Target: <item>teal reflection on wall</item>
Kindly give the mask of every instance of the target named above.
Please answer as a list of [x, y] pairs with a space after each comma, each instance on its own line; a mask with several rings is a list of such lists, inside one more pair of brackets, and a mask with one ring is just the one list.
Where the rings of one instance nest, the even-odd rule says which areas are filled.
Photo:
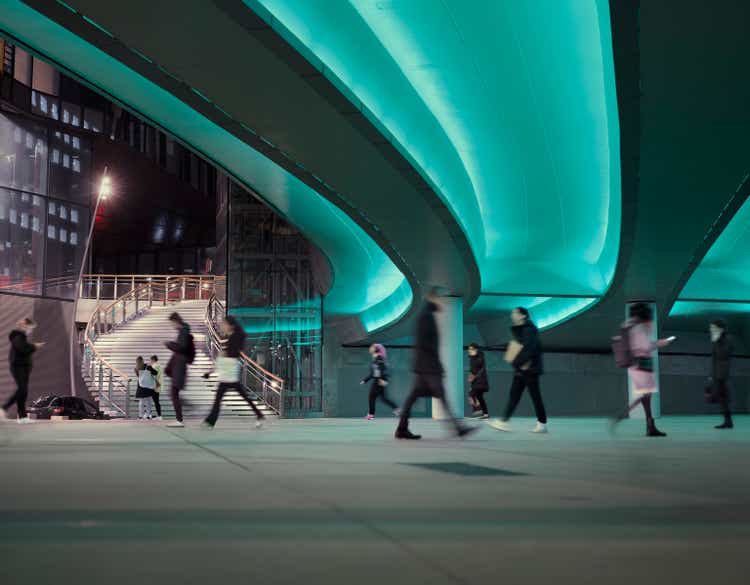
[[[563, 0], [506, 1], [488, 0], [402, 0], [397, 2], [374, 0], [244, 0], [246, 4], [283, 36], [349, 98], [422, 174], [452, 211], [468, 238], [481, 271], [482, 292], [602, 295], [611, 283], [618, 257], [621, 214], [618, 117], [608, 4], [607, 0]], [[579, 301], [555, 301], [561, 320], [581, 309]]]
[[[347, 215], [312, 189], [234, 136], [155, 84], [89, 43], [17, 0], [3, 0], [0, 15], [0, 29], [106, 92], [115, 99], [139, 112], [191, 147], [202, 153], [259, 193], [319, 247], [330, 260], [334, 275], [334, 283], [325, 301], [328, 314], [358, 315], [385, 303], [394, 295], [398, 303], [404, 298], [404, 287], [410, 288], [403, 274], [365, 231]], [[385, 326], [399, 318], [409, 307], [397, 304], [403, 311], [384, 312], [378, 325]]]
[[735, 315], [743, 315], [750, 314], [750, 302], [732, 302], [710, 301], [683, 301], [677, 300], [673, 306], [668, 317], [703, 317], [707, 320], [714, 319], [720, 317], [727, 317]]

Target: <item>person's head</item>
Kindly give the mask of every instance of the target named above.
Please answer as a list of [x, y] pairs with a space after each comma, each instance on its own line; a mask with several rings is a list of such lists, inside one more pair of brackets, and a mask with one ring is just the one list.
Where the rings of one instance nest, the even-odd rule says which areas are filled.
[[138, 356], [136, 359], [136, 368], [138, 369], [142, 369], [144, 366], [144, 359], [142, 356]]
[[32, 333], [36, 326], [36, 323], [31, 319], [27, 317], [22, 319], [18, 321], [17, 325], [18, 329], [22, 331], [28, 335]]
[[722, 319], [718, 319], [711, 322], [709, 326], [709, 330], [712, 341], [718, 340], [727, 329], [726, 323]]
[[468, 354], [472, 357], [477, 355], [479, 351], [479, 345], [473, 342], [468, 345]]
[[442, 305], [441, 304], [440, 296], [438, 286], [430, 288], [425, 297], [426, 301], [434, 305], [436, 310], [440, 310]]
[[376, 343], [369, 346], [369, 352], [373, 359], [375, 359], [379, 357], [385, 359], [387, 354], [385, 348], [382, 344]]
[[153, 366], [154, 365], [158, 362], [158, 356], [156, 355], [152, 355], [150, 358], [150, 362]]
[[184, 322], [180, 314], [176, 312], [170, 313], [169, 320], [174, 329], [178, 330], [182, 328]]
[[529, 316], [529, 312], [526, 308], [522, 307], [517, 307], [512, 310], [511, 315], [512, 324], [516, 326], [525, 324], [528, 320]]
[[637, 302], [630, 305], [629, 310], [629, 317], [644, 323], [650, 323], [653, 319], [653, 312], [649, 304], [644, 302]]

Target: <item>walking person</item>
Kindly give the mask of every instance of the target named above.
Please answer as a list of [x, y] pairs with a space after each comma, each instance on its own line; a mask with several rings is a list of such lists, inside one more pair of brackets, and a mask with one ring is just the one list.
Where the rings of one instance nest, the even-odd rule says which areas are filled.
[[711, 323], [709, 327], [712, 344], [712, 368], [709, 398], [711, 402], [719, 402], [724, 421], [713, 428], [719, 429], [733, 429], [733, 423], [730, 408], [730, 394], [728, 386], [732, 348], [725, 321], [717, 320]]
[[537, 420], [536, 427], [530, 431], [536, 433], [547, 433], [547, 417], [540, 389], [540, 377], [543, 373], [542, 348], [537, 327], [531, 320], [528, 310], [523, 307], [517, 307], [511, 311], [512, 324], [511, 329], [512, 340], [509, 344], [509, 351], [507, 357], [514, 370], [514, 375], [509, 398], [502, 418], [489, 422], [490, 426], [501, 431], [510, 431], [509, 421], [517, 406], [525, 389], [529, 390]]
[[153, 395], [152, 397], [157, 415], [155, 420], [159, 421], [163, 421], [160, 399], [160, 392], [163, 386], [163, 374], [162, 369], [158, 361], [158, 356], [153, 354], [150, 358], [150, 365], [156, 372], [155, 376], [156, 382]]
[[134, 371], [137, 378], [137, 384], [136, 399], [138, 400], [139, 418], [143, 420], [150, 420], [153, 415], [152, 410], [153, 398], [155, 391], [157, 371], [150, 365], [146, 364], [142, 356], [138, 356], [136, 360], [136, 365]]
[[[241, 364], [240, 357], [244, 347], [246, 335], [241, 324], [233, 316], [226, 316], [219, 327], [224, 338], [222, 354], [216, 359], [216, 368], [219, 378], [219, 383], [215, 393], [214, 402], [210, 412], [202, 424], [204, 428], [213, 429], [219, 417], [222, 399], [228, 390], [234, 390], [249, 404], [257, 418], [256, 427], [261, 428], [265, 417], [255, 404], [250, 395], [240, 382]], [[207, 380], [211, 374], [207, 372], [202, 376]]]
[[419, 315], [417, 324], [413, 370], [415, 375], [413, 388], [403, 404], [399, 423], [394, 435], [398, 439], [420, 439], [421, 435], [414, 434], [408, 429], [411, 410], [417, 399], [424, 397], [436, 398], [440, 400], [454, 427], [457, 436], [462, 437], [477, 430], [477, 427], [464, 427], [453, 416], [445, 396], [445, 391], [443, 382], [444, 370], [440, 360], [438, 351], [439, 343], [439, 332], [434, 314], [442, 309], [436, 289], [432, 289], [427, 295]]
[[670, 344], [676, 338], [672, 337], [666, 339], [652, 340], [653, 321], [653, 311], [648, 304], [639, 302], [631, 305], [629, 309], [629, 318], [623, 327], [627, 335], [629, 350], [634, 363], [628, 369], [628, 376], [634, 392], [638, 397], [628, 406], [626, 410], [613, 420], [613, 427], [628, 416], [631, 411], [640, 405], [643, 407], [646, 417], [646, 435], [650, 437], [663, 437], [667, 435], [656, 427], [651, 408], [652, 396], [657, 390], [653, 364], [653, 352]]
[[369, 394], [369, 410], [365, 420], [374, 420], [376, 408], [376, 401], [379, 397], [384, 403], [390, 407], [394, 415], [398, 416], [400, 414], [397, 404], [390, 399], [385, 391], [389, 382], [389, 377], [386, 348], [381, 344], [374, 344], [369, 347], [369, 352], [371, 356], [370, 370], [368, 376], [361, 380], [360, 384], [365, 385], [367, 382], [372, 381]]
[[470, 360], [470, 373], [468, 379], [470, 386], [469, 398], [471, 403], [474, 408], [473, 416], [477, 418], [484, 419], [490, 418], [484, 395], [489, 391], [489, 387], [485, 363], [484, 354], [476, 343], [470, 343], [468, 347], [468, 352]]
[[179, 428], [184, 427], [182, 406], [179, 394], [186, 384], [188, 363], [192, 363], [195, 356], [195, 349], [193, 337], [190, 331], [190, 327], [177, 312], [173, 312], [168, 319], [177, 333], [177, 339], [164, 344], [172, 353], [164, 373], [171, 378], [171, 385], [170, 392], [175, 414], [176, 421], [166, 426]]
[[17, 419], [19, 424], [25, 424], [31, 422], [27, 415], [26, 404], [30, 375], [32, 368], [32, 353], [44, 346], [44, 342], [29, 342], [28, 338], [34, 331], [36, 324], [29, 317], [19, 320], [16, 327], [9, 335], [10, 344], [9, 357], [10, 370], [17, 387], [15, 393], [8, 399], [0, 410], [0, 419], [7, 419], [7, 410], [15, 404], [17, 411]]

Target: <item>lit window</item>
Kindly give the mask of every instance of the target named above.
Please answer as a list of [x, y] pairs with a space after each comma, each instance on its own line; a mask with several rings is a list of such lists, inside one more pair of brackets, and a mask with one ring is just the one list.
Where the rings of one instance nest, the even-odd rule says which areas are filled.
[[5, 210], [4, 206], [0, 206], [0, 220], [4, 221], [6, 218], [5, 214]]
[[[59, 120], [59, 110], [57, 102], [53, 101], [52, 103], [51, 110], [51, 117], [56, 120]], [[60, 133], [55, 133], [58, 134]]]
[[74, 114], [73, 113], [71, 124], [75, 126], [80, 126], [80, 120], [78, 116]]
[[54, 135], [57, 139], [61, 139], [62, 136], [60, 132], [55, 130]]
[[59, 164], [60, 162], [60, 151], [56, 148], [54, 148], [52, 152], [52, 163], [55, 164]]
[[67, 243], [67, 230], [63, 228], [60, 228], [59, 233], [59, 240], [64, 243]]
[[35, 141], [34, 140], [34, 136], [30, 133], [27, 132], [26, 137], [26, 147], [29, 149], [33, 149]]
[[30, 199], [30, 197], [28, 193], [22, 193], [21, 196], [21, 201], [24, 202], [28, 202]]
[[14, 131], [14, 140], [17, 144], [21, 143], [23, 138], [21, 129], [17, 126]]
[[64, 220], [67, 220], [67, 208], [60, 204], [59, 209], [59, 217]]
[[72, 161], [72, 170], [77, 173], [80, 173], [80, 168], [81, 170], [80, 164], [80, 160], [77, 156], [73, 156]]
[[40, 218], [36, 216], [32, 216], [32, 230], [35, 232], [39, 232], [40, 230], [41, 225]]
[[64, 107], [63, 106], [62, 117], [62, 121], [65, 123], [70, 123], [70, 113], [68, 109]]
[[45, 115], [48, 111], [48, 102], [46, 96], [42, 95], [40, 95], [40, 108]]
[[11, 207], [10, 211], [10, 215], [9, 217], [11, 225], [12, 224], [17, 224], [17, 213], [15, 209]]
[[21, 215], [21, 219], [20, 224], [22, 228], [27, 229], [29, 228], [29, 217], [28, 213], [22, 212]]
[[79, 150], [80, 148], [80, 141], [79, 137], [75, 136], [73, 136], [72, 139], [72, 145], [74, 149]]
[[49, 214], [50, 216], [54, 216], [56, 213], [56, 206], [55, 202], [49, 202]]
[[88, 130], [89, 129], [89, 125], [87, 120], [84, 118], [83, 124], [83, 128]]
[[62, 163], [63, 167], [68, 168], [70, 168], [70, 156], [66, 153], [64, 153], [62, 159]]
[[73, 245], [77, 245], [78, 243], [78, 236], [77, 232], [74, 232], [74, 231], [70, 233], [70, 244]]
[[72, 207], [70, 214], [70, 221], [73, 223], [78, 223], [79, 219], [79, 213], [77, 209], [73, 208]]
[[67, 134], [63, 134], [63, 139], [65, 143], [66, 144], [70, 144], [70, 135], [66, 133]]
[[32, 106], [36, 106], [37, 104], [37, 95], [36, 91], [32, 90], [31, 99]]
[[37, 207], [41, 206], [42, 200], [43, 199], [39, 196], [35, 195], [33, 197], [33, 204], [36, 208]]
[[54, 225], [48, 225], [48, 238], [51, 239], [55, 239], [56, 235], [56, 230]]

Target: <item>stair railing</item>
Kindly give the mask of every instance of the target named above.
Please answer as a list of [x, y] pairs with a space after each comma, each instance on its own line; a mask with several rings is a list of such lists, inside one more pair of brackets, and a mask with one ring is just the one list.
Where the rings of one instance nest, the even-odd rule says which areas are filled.
[[156, 304], [164, 306], [173, 301], [206, 298], [209, 291], [212, 296], [215, 282], [212, 278], [171, 276], [156, 279], [146, 276], [143, 284], [133, 287], [112, 302], [94, 311], [87, 324], [84, 335], [84, 347], [82, 365], [82, 373], [92, 395], [112, 410], [125, 418], [130, 418], [135, 414], [132, 410], [131, 387], [134, 382], [131, 378], [108, 361], [95, 347], [96, 340], [102, 336], [114, 333], [118, 328], [141, 315]]
[[84, 274], [81, 279], [78, 293], [80, 299], [116, 300], [125, 293], [136, 289], [147, 284], [159, 285], [170, 288], [170, 295], [169, 300], [194, 300], [209, 299], [217, 288], [224, 285], [226, 277], [218, 277], [211, 275], [172, 275], [126, 274], [122, 275], [100, 274]]
[[[241, 363], [241, 370], [240, 381], [243, 387], [260, 399], [282, 418], [284, 416], [285, 408], [284, 380], [265, 369], [243, 352], [240, 359]], [[219, 325], [226, 314], [226, 309], [214, 294], [209, 301], [207, 308], [205, 321], [209, 333], [206, 338], [206, 350], [214, 361], [221, 351], [222, 346], [219, 331]]]

